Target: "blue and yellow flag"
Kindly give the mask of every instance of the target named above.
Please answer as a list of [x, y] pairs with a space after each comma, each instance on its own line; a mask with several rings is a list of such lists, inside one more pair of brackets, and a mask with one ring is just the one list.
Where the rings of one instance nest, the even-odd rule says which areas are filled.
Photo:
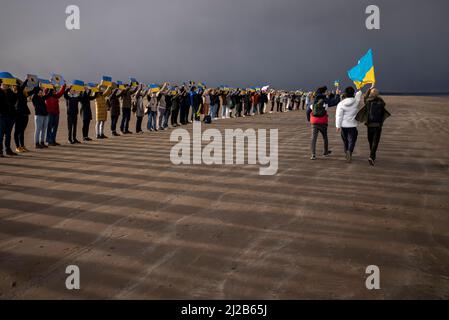
[[125, 90], [126, 88], [122, 81], [117, 81], [118, 88], [121, 90]]
[[72, 82], [71, 89], [72, 89], [76, 91], [83, 92], [85, 90], [85, 86], [84, 81], [78, 80], [73, 80]]
[[147, 87], [149, 87], [151, 92], [153, 93], [157, 92], [156, 93], [160, 91], [160, 86], [156, 84], [149, 84], [149, 86]]
[[134, 78], [130, 77], [130, 83], [131, 87], [135, 87], [139, 85], [138, 81]]
[[112, 77], [108, 76], [103, 76], [102, 78], [101, 85], [104, 86], [108, 87], [112, 85]]
[[93, 92], [95, 93], [99, 91], [98, 89], [98, 85], [95, 83], [88, 83], [87, 87]]
[[368, 84], [373, 84], [376, 82], [375, 78], [375, 74], [373, 60], [373, 54], [371, 48], [366, 55], [359, 60], [357, 66], [348, 71], [348, 76], [355, 84], [358, 90], [359, 89]]
[[54, 87], [52, 83], [48, 80], [44, 79], [38, 79], [39, 83], [41, 88], [50, 89], [54, 89]]
[[15, 85], [17, 84], [17, 80], [16, 79], [11, 73], [7, 72], [0, 72], [0, 78], [5, 85]]

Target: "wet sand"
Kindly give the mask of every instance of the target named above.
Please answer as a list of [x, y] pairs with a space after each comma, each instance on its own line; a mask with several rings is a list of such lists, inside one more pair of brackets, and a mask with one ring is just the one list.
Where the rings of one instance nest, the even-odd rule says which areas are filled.
[[[393, 117], [386, 122], [376, 168], [369, 167], [366, 129], [362, 126], [353, 164], [345, 164], [341, 140], [334, 127], [331, 115], [330, 140], [333, 156], [313, 162], [309, 160], [310, 131], [303, 111], [218, 121], [210, 126], [223, 130], [227, 128], [279, 128], [279, 170], [277, 176], [259, 176], [259, 166], [176, 166], [170, 163], [170, 132], [125, 136], [73, 146], [66, 144], [66, 122], [64, 112], [61, 117], [59, 139], [64, 146], [35, 151], [13, 158], [0, 159], [0, 299], [30, 299], [45, 298], [68, 299], [310, 299], [328, 298], [359, 299], [449, 299], [449, 97], [385, 97]], [[67, 265], [78, 265], [81, 271], [81, 290], [69, 291], [65, 287]], [[367, 265], [378, 265], [381, 273], [381, 290], [368, 291], [365, 286]], [[27, 146], [31, 148], [34, 126], [32, 122], [27, 131]], [[106, 134], [110, 136], [108, 121]]]

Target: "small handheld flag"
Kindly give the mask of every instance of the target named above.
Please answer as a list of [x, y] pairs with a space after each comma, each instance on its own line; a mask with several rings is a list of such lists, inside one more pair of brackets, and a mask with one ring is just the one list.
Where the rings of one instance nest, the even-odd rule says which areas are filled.
[[334, 82], [334, 86], [338, 88], [340, 86], [340, 82], [341, 81], [337, 80]]
[[59, 87], [63, 85], [64, 84], [64, 80], [62, 76], [57, 74], [52, 74], [51, 81], [51, 82], [55, 87]]
[[112, 85], [112, 77], [108, 76], [103, 76], [102, 78], [101, 85], [104, 86], [108, 87]]
[[7, 72], [0, 72], [0, 78], [5, 85], [15, 85], [17, 84], [17, 80], [11, 73]]
[[130, 77], [130, 83], [132, 87], [135, 87], [139, 85], [138, 81], [134, 78]]
[[373, 56], [372, 49], [370, 49], [365, 56], [362, 57], [358, 62], [357, 66], [348, 71], [348, 76], [355, 84], [358, 90], [359, 89], [368, 84], [373, 84], [376, 82], [375, 75], [373, 60]]
[[160, 91], [160, 89], [159, 85], [155, 84], [149, 84], [150, 91], [153, 93], [156, 93]]
[[125, 90], [126, 88], [123, 83], [122, 81], [117, 81], [118, 88], [121, 90]]
[[44, 79], [38, 79], [39, 83], [40, 83], [40, 87], [46, 89], [54, 89], [54, 87], [52, 83], [48, 80]]
[[87, 87], [93, 92], [95, 93], [99, 91], [98, 89], [98, 85], [95, 83], [88, 83]]
[[27, 77], [28, 83], [27, 81], [27, 86], [29, 89], [33, 89], [39, 85], [38, 79], [39, 78], [35, 75], [28, 74]]
[[85, 89], [85, 85], [83, 81], [79, 80], [74, 80], [73, 79], [71, 88], [76, 91], [83, 92]]

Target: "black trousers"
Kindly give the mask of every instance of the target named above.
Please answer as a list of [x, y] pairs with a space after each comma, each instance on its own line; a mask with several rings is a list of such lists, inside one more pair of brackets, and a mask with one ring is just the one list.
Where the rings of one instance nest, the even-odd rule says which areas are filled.
[[380, 142], [382, 131], [382, 127], [380, 126], [378, 127], [368, 127], [368, 138], [370, 149], [370, 158], [374, 160], [376, 160], [376, 156], [378, 147]]
[[69, 142], [72, 142], [76, 140], [77, 130], [77, 123], [78, 115], [70, 115], [70, 113], [67, 117], [68, 123], [68, 138]]
[[15, 128], [14, 137], [15, 143], [17, 148], [25, 146], [24, 141], [25, 130], [26, 130], [28, 124], [29, 118], [28, 114], [25, 116], [20, 116], [16, 117], [16, 121]]
[[129, 124], [131, 117], [131, 108], [122, 108], [122, 119], [120, 128], [121, 132], [128, 132], [129, 130]]
[[12, 117], [8, 117], [0, 116], [0, 144], [1, 142], [0, 148], [2, 152], [6, 152], [11, 150], [11, 136], [12, 130], [14, 126], [15, 120], [16, 119]]
[[82, 130], [83, 134], [83, 138], [88, 138], [89, 136], [89, 129], [91, 120], [86, 119], [84, 120], [83, 121], [83, 125]]
[[136, 133], [138, 133], [142, 132], [142, 125], [143, 117], [137, 116], [136, 125]]
[[116, 133], [116, 129], [119, 116], [120, 115], [111, 115], [111, 131], [114, 133]]
[[181, 104], [180, 115], [180, 120], [181, 124], [187, 124], [188, 122], [188, 120], [190, 105], [184, 104], [182, 106]]
[[173, 107], [171, 117], [171, 125], [174, 126], [176, 124], [178, 124], [179, 107], [180, 106], [175, 106], [177, 107]]
[[352, 154], [355, 148], [358, 136], [358, 131], [356, 127], [352, 128], [342, 128], [341, 131], [341, 135], [344, 145], [344, 151], [345, 153], [349, 151]]

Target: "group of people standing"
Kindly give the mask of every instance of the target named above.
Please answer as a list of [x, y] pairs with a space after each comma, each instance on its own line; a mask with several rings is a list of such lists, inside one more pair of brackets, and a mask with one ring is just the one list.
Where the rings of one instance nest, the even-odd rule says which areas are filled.
[[[27, 102], [29, 98], [34, 106], [35, 122], [34, 147], [41, 149], [60, 145], [57, 140], [60, 113], [59, 102], [64, 97], [67, 107], [68, 143], [73, 144], [81, 143], [77, 138], [77, 128], [79, 115], [83, 121], [82, 131], [83, 141], [91, 141], [89, 130], [93, 115], [90, 102], [94, 101], [96, 121], [95, 129], [96, 139], [107, 139], [105, 128], [109, 111], [110, 116], [111, 134], [115, 136], [131, 134], [130, 123], [132, 112], [136, 117], [135, 133], [143, 133], [142, 125], [144, 118], [148, 117], [147, 130], [151, 132], [179, 126], [198, 121], [209, 123], [220, 118], [246, 117], [260, 114], [298, 110], [306, 110], [307, 118], [312, 126], [312, 160], [316, 160], [316, 146], [318, 134], [322, 134], [324, 141], [324, 156], [328, 157], [331, 153], [328, 143], [328, 108], [337, 106], [336, 117], [336, 126], [342, 137], [347, 161], [351, 161], [358, 135], [357, 122], [364, 122], [368, 127], [368, 134], [371, 152], [369, 162], [374, 165], [383, 122], [389, 115], [384, 102], [375, 88], [371, 88], [365, 95], [365, 107], [359, 112], [358, 108], [363, 95], [349, 86], [342, 95], [339, 90], [328, 92], [327, 87], [318, 88], [314, 93], [301, 91], [291, 92], [276, 90], [260, 90], [209, 88], [193, 85], [171, 86], [167, 83], [156, 89], [140, 84], [118, 86], [114, 83], [108, 86], [100, 85], [94, 89], [90, 88], [80, 92], [65, 84], [59, 88], [45, 89], [38, 86], [31, 89], [27, 87], [27, 79], [22, 83], [19, 79], [15, 86], [0, 85], [0, 131], [2, 143], [1, 157], [5, 155], [12, 156], [29, 151], [25, 146], [24, 135], [30, 113]], [[11, 135], [15, 125], [14, 139], [16, 146], [15, 153], [11, 148]], [[116, 130], [121, 116], [120, 133]]]

